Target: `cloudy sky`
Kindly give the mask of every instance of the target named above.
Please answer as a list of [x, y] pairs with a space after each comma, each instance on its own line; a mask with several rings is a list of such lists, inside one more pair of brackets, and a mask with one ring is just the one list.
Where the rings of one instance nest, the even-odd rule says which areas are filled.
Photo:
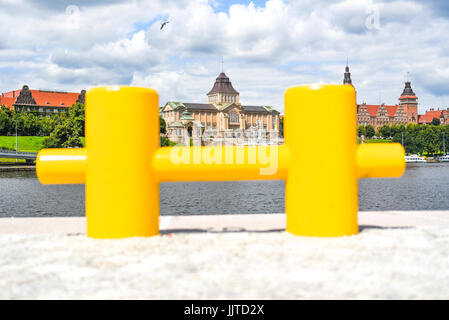
[[[444, 0], [417, 1], [411, 0], [271, 0], [267, 1], [181, 0], [58, 0], [0, 0], [0, 93], [20, 88], [27, 83], [31, 88], [73, 91], [109, 84], [137, 85], [155, 88], [160, 92], [160, 105], [169, 100], [189, 102], [206, 102], [206, 97], [222, 67], [220, 61], [224, 58], [224, 70], [240, 93], [241, 103], [256, 105], [273, 105], [283, 112], [283, 95], [286, 88], [295, 85], [314, 83], [341, 83], [348, 57], [353, 81], [358, 93], [358, 102], [395, 104], [404, 87], [403, 83], [409, 71], [414, 92], [420, 97], [420, 113], [431, 107], [449, 107], [449, 3]], [[164, 29], [160, 30], [160, 22], [170, 20]]]

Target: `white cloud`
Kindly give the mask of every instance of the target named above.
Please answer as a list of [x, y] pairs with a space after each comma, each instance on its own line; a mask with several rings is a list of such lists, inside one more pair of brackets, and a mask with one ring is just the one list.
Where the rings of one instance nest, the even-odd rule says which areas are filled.
[[[422, 107], [448, 105], [449, 91], [448, 27], [449, 23], [446, 17], [436, 12], [434, 5], [410, 0], [375, 1], [367, 0], [358, 1], [340, 0], [329, 1], [313, 0], [295, 1], [269, 0], [263, 8], [252, 3], [231, 5], [227, 12], [216, 12], [217, 1], [113, 1], [79, 2], [80, 28], [67, 28], [66, 2], [62, 3], [28, 1], [14, 2], [0, 0], [0, 80], [0, 92], [16, 89], [25, 84], [50, 88], [72, 90], [107, 84], [127, 84], [151, 86], [159, 90], [162, 104], [167, 100], [203, 102], [221, 68], [220, 58], [224, 55], [225, 71], [241, 95], [242, 102], [250, 104], [271, 104], [282, 110], [284, 90], [292, 85], [322, 82], [341, 83], [347, 56], [349, 56], [353, 81], [357, 89], [359, 102], [378, 103], [380, 94], [384, 103], [395, 104], [403, 88], [403, 75], [411, 71], [414, 91], [419, 95]], [[369, 29], [364, 26], [370, 10], [373, 6], [379, 9], [379, 28]], [[159, 22], [166, 18], [171, 22], [161, 31]]]

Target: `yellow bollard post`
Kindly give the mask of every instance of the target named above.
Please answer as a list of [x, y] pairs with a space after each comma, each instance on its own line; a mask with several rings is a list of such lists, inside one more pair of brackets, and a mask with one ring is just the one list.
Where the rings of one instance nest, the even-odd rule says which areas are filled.
[[[96, 238], [116, 238], [157, 235], [159, 231], [159, 181], [210, 181], [272, 179], [286, 179], [286, 200], [287, 230], [295, 235], [318, 236], [338, 236], [356, 234], [358, 230], [357, 219], [357, 179], [375, 177], [398, 177], [405, 171], [404, 150], [399, 144], [356, 146], [356, 104], [354, 87], [345, 85], [323, 85], [290, 88], [285, 95], [285, 145], [265, 150], [251, 147], [203, 147], [159, 148], [158, 94], [152, 89], [113, 86], [93, 89], [88, 92], [86, 98], [86, 147], [82, 149], [58, 149], [42, 150], [37, 157], [37, 174], [41, 182], [46, 184], [67, 183], [86, 183], [86, 197], [87, 235]], [[322, 130], [317, 130], [315, 122], [308, 117], [316, 109], [330, 121], [321, 121]]]
[[[356, 94], [353, 86], [343, 85], [313, 85], [289, 88], [285, 94], [285, 143], [289, 150], [290, 164], [286, 181], [286, 201], [287, 231], [296, 235], [329, 237], [358, 234], [357, 214], [358, 210], [358, 178], [400, 177], [405, 170], [404, 149], [398, 144], [366, 145], [356, 146]], [[318, 116], [310, 120], [310, 114], [316, 114], [318, 111]]]
[[[295, 235], [314, 236], [339, 236], [356, 234], [358, 230], [357, 217], [358, 208], [357, 187], [356, 153], [357, 149], [356, 136], [356, 95], [353, 86], [329, 85], [314, 85], [289, 88], [285, 94], [285, 143], [290, 150], [291, 164], [286, 182], [286, 202], [287, 230]], [[316, 115], [311, 119], [310, 114]]]
[[113, 87], [92, 88], [86, 95], [86, 147], [88, 151], [88, 162], [86, 176], [86, 194], [87, 232], [88, 236], [96, 238], [116, 238], [140, 236], [152, 236], [159, 234], [159, 184], [153, 178], [151, 174], [151, 160], [155, 151], [159, 148], [159, 129], [158, 96], [157, 92], [151, 89], [128, 87]]
[[92, 89], [86, 95], [86, 147], [82, 149], [46, 149], [39, 152], [37, 160], [37, 175], [40, 181], [45, 184], [86, 183], [86, 201], [87, 233], [90, 238], [118, 238], [140, 236], [151, 236], [159, 234], [159, 182], [151, 171], [151, 161], [155, 152], [159, 147], [159, 129], [158, 96], [156, 91], [144, 88], [110, 86]]

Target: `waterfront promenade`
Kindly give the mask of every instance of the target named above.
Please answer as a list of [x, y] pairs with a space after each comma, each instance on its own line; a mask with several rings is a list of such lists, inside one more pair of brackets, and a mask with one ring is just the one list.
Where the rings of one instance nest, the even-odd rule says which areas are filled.
[[0, 299], [257, 299], [447, 299], [449, 295], [449, 211], [384, 211], [384, 212], [359, 212], [360, 235], [335, 238], [319, 238], [297, 237], [285, 232], [285, 214], [258, 215], [160, 216], [161, 236], [148, 238], [133, 238], [118, 240], [98, 240], [85, 237], [85, 218], [0, 218]]

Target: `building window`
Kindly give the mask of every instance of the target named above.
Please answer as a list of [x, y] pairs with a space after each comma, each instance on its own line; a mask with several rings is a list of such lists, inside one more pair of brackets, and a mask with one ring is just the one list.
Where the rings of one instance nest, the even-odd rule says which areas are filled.
[[232, 112], [229, 113], [230, 124], [231, 123], [237, 123], [239, 122], [239, 118], [237, 113], [232, 111]]

